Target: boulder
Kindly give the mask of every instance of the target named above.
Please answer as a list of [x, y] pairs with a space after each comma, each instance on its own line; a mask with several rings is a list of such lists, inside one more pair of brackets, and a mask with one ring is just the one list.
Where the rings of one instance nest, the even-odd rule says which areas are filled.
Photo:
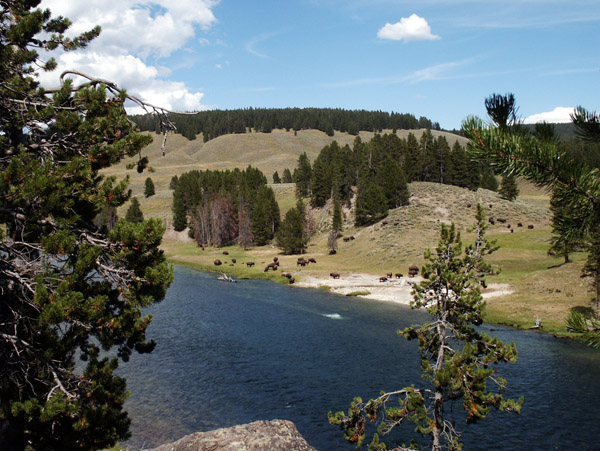
[[244, 425], [240, 425], [228, 428], [224, 428], [206, 432], [200, 432], [189, 435], [173, 443], [162, 445], [149, 451], [202, 451], [207, 450], [216, 451], [220, 450], [227, 451], [261, 451], [265, 450], [280, 451], [288, 450], [315, 451], [313, 447], [308, 444], [298, 431], [294, 423], [284, 420], [272, 420], [270, 421], [258, 421]]

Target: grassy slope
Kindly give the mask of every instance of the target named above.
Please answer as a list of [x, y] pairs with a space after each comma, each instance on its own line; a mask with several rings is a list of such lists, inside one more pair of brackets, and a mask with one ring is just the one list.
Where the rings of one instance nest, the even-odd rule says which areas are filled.
[[[188, 240], [185, 233], [167, 232], [163, 247], [172, 262], [213, 270], [221, 269], [234, 276], [269, 278], [280, 282], [284, 280], [277, 272], [263, 272], [264, 265], [278, 255], [284, 270], [297, 272], [296, 278], [309, 272], [327, 276], [330, 271], [351, 272], [365, 272], [380, 275], [389, 272], [406, 272], [410, 263], [423, 264], [423, 250], [437, 244], [440, 222], [454, 222], [463, 232], [465, 241], [469, 240], [468, 227], [473, 223], [474, 205], [478, 202], [485, 206], [489, 216], [506, 218], [513, 227], [514, 233], [501, 223], [489, 228], [489, 237], [497, 239], [501, 249], [489, 258], [502, 269], [501, 274], [490, 278], [489, 282], [509, 283], [514, 290], [513, 294], [487, 300], [488, 321], [523, 327], [533, 326], [536, 315], [540, 316], [547, 331], [564, 332], [564, 319], [570, 308], [589, 305], [588, 283], [579, 277], [584, 255], [574, 255], [574, 263], [562, 265], [562, 258], [547, 256], [550, 232], [547, 194], [522, 181], [520, 185], [521, 194], [515, 202], [504, 201], [495, 193], [485, 190], [474, 192], [454, 187], [430, 183], [413, 183], [410, 187], [412, 195], [410, 206], [393, 210], [385, 221], [366, 228], [353, 229], [351, 213], [346, 210], [345, 235], [354, 235], [356, 239], [347, 243], [339, 240], [338, 255], [330, 256], [327, 252], [325, 231], [331, 212], [313, 212], [317, 222], [324, 228], [309, 244], [308, 255], [315, 257], [319, 263], [297, 271], [295, 263], [297, 256], [283, 256], [275, 246], [267, 246], [244, 251], [236, 246], [228, 247], [229, 256], [222, 255], [223, 249], [200, 249]], [[276, 169], [281, 174], [284, 168], [294, 169], [299, 153], [306, 152], [312, 161], [321, 149], [334, 139], [343, 145], [352, 143], [354, 136], [339, 134], [331, 138], [320, 132], [311, 130], [297, 132], [275, 131], [271, 134], [225, 135], [202, 145], [201, 140], [189, 141], [177, 135], [170, 135], [166, 157], [160, 154], [160, 137], [145, 151], [155, 172], [140, 174], [125, 170], [125, 162], [109, 171], [120, 177], [130, 174], [133, 193], [139, 197], [146, 217], [161, 217], [168, 225], [171, 217], [171, 192], [167, 187], [172, 176], [194, 169], [224, 169], [252, 165], [262, 170], [269, 180]], [[273, 185], [282, 213], [295, 204], [293, 184]], [[158, 194], [148, 199], [143, 198], [144, 179], [152, 176]], [[217, 268], [212, 264], [217, 257], [227, 263]], [[251, 269], [240, 263], [251, 261], [258, 263]], [[360, 134], [364, 141], [370, 139], [373, 133]], [[450, 146], [454, 143], [455, 136], [449, 135]], [[408, 132], [399, 130], [398, 135], [405, 136]], [[232, 257], [239, 263], [230, 266]], [[526, 227], [530, 224], [535, 225], [533, 231]], [[525, 227], [516, 227], [520, 221]]]

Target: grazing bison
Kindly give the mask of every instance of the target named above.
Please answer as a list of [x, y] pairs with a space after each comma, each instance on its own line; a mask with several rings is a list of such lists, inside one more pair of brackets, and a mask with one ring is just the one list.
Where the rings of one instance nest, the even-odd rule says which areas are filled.
[[282, 272], [281, 275], [282, 277], [286, 277], [286, 278], [290, 279], [292, 278], [292, 274], [288, 272]]
[[495, 222], [494, 218], [490, 217], [488, 220], [491, 225], [494, 225], [495, 223]]
[[229, 252], [227, 251], [223, 251], [222, 254], [225, 255], [229, 255]]
[[393, 275], [391, 272], [389, 273], [387, 273], [387, 278], [391, 279]]
[[314, 264], [318, 263], [316, 261], [316, 259], [315, 259], [311, 257], [311, 258], [308, 259], [308, 262], [312, 263], [316, 263]]
[[329, 251], [329, 255], [334, 255], [338, 252], [334, 249], [330, 249]]
[[234, 258], [231, 259], [231, 260], [233, 264], [237, 263], [237, 260]]
[[385, 226], [389, 223], [387, 221], [382, 221], [382, 226]]
[[385, 282], [389, 279], [385, 276], [383, 276], [379, 278], [379, 281], [381, 282]]
[[500, 223], [504, 224], [505, 223], [508, 221], [504, 218], [497, 218], [496, 220]]
[[300, 266], [304, 267], [304, 266], [308, 265], [309, 262], [302, 257], [301, 257], [297, 259], [297, 265]]
[[333, 279], [339, 279], [340, 277], [340, 273], [338, 272], [331, 272], [330, 275]]
[[523, 224], [519, 222], [517, 225], [519, 227], [523, 227]]
[[251, 267], [255, 265], [255, 263], [253, 262], [246, 262], [247, 267]]
[[534, 229], [534, 225], [528, 225], [528, 229]]
[[273, 260], [273, 262], [278, 263], [278, 257], [274, 257]]
[[294, 276], [293, 278], [292, 276], [289, 280], [289, 284], [294, 284], [295, 280]]
[[408, 273], [409, 277], [413, 277], [417, 275], [418, 275], [419, 269], [419, 267], [418, 266], [413, 264], [409, 267], [409, 271]]
[[397, 278], [402, 278], [403, 276], [403, 274], [401, 273], [396, 273], [395, 276]]
[[221, 260], [217, 259], [214, 261], [214, 265], [217, 266], [223, 265], [222, 264]]
[[278, 267], [277, 263], [270, 263], [266, 266], [265, 271], [265, 272], [271, 269], [274, 271], [276, 271]]
[[350, 237], [343, 237], [343, 241], [345, 242], [349, 242], [350, 241]]

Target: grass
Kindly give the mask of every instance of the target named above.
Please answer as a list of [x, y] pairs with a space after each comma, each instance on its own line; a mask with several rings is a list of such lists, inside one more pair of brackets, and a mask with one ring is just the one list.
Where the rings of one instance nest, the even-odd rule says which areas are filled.
[[[323, 228], [310, 242], [306, 255], [316, 258], [318, 263], [301, 269], [296, 267], [296, 256], [285, 256], [273, 245], [246, 250], [233, 246], [222, 249], [201, 249], [170, 230], [165, 237], [163, 247], [170, 262], [210, 271], [223, 272], [237, 278], [261, 278], [287, 284], [288, 280], [279, 274], [283, 270], [292, 272], [298, 281], [307, 274], [325, 277], [332, 271], [348, 274], [354, 272], [383, 275], [389, 272], [406, 274], [410, 264], [423, 265], [423, 250], [436, 247], [441, 223], [455, 223], [466, 243], [473, 237], [468, 231], [474, 220], [474, 207], [478, 202], [485, 207], [487, 216], [506, 219], [508, 223], [489, 226], [488, 237], [497, 239], [500, 249], [489, 258], [491, 262], [501, 268], [501, 274], [489, 278], [489, 282], [510, 284], [513, 294], [488, 299], [486, 321], [526, 328], [534, 324], [536, 316], [540, 316], [547, 332], [564, 333], [564, 320], [571, 308], [589, 308], [591, 295], [587, 281], [580, 278], [584, 254], [572, 255], [573, 263], [562, 264], [562, 258], [546, 255], [551, 235], [548, 193], [527, 182], [519, 181], [520, 194], [516, 201], [510, 202], [500, 199], [497, 193], [481, 189], [475, 192], [455, 187], [431, 183], [412, 183], [410, 206], [392, 210], [384, 222], [360, 229], [353, 228], [351, 211], [345, 209], [344, 236], [355, 236], [355, 240], [347, 242], [338, 239], [338, 253], [332, 256], [327, 253], [327, 225], [331, 215], [318, 211], [312, 213]], [[161, 218], [167, 227], [171, 222], [171, 207], [172, 193], [168, 186], [172, 177], [193, 169], [229, 169], [251, 165], [262, 170], [269, 180], [276, 170], [281, 174], [286, 167], [293, 171], [300, 154], [305, 151], [312, 161], [324, 146], [335, 140], [342, 145], [352, 145], [355, 136], [338, 133], [332, 138], [316, 130], [299, 131], [296, 136], [291, 132], [277, 130], [270, 134], [225, 135], [203, 144], [200, 139], [190, 141], [178, 135], [170, 135], [166, 155], [162, 157], [160, 136], [143, 153], [149, 157], [154, 172], [141, 174], [125, 170], [126, 161], [105, 172], [121, 178], [130, 175], [133, 194], [139, 198], [144, 216]], [[282, 215], [296, 204], [294, 184], [272, 184]], [[145, 178], [149, 176], [154, 180], [156, 195], [146, 199], [143, 195]], [[280, 270], [264, 272], [264, 266], [278, 256], [281, 264]], [[360, 133], [364, 142], [372, 137], [373, 133]], [[220, 266], [213, 266], [216, 258], [225, 262]], [[254, 261], [256, 266], [246, 267], [245, 261]], [[126, 205], [119, 210], [119, 216], [125, 215]], [[399, 136], [406, 136], [409, 131], [398, 131]], [[229, 251], [228, 257], [222, 254], [223, 250]], [[457, 137], [450, 137], [451, 146]], [[525, 227], [516, 227], [519, 222]], [[231, 258], [238, 262], [232, 265]]]

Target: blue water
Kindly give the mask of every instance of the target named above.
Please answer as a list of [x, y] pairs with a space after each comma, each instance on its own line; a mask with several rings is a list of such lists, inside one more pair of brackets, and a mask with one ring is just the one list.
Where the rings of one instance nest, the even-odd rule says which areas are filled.
[[[175, 279], [163, 302], [150, 308], [154, 318], [147, 335], [159, 342], [153, 354], [134, 357], [120, 370], [127, 378], [131, 396], [126, 405], [132, 419], [133, 438], [125, 444], [130, 449], [157, 446], [187, 434], [259, 420], [286, 419], [293, 421], [310, 444], [320, 450], [354, 449], [353, 445], [346, 443], [341, 430], [328, 424], [327, 412], [348, 408], [354, 396], [376, 397], [381, 390], [395, 390], [411, 384], [422, 385], [418, 344], [397, 337], [396, 330], [427, 320], [424, 313], [397, 304], [345, 297], [308, 289], [302, 289], [256, 280], [244, 280], [234, 284], [217, 281], [215, 275], [176, 266]], [[519, 351], [518, 364], [500, 366], [500, 373], [509, 380], [509, 396], [526, 396], [521, 415], [494, 412], [480, 423], [468, 426], [457, 420], [457, 427], [462, 431], [466, 450], [600, 450], [600, 353], [573, 341], [557, 339], [545, 334], [494, 327], [493, 333], [505, 341], [515, 341]], [[413, 424], [405, 424], [400, 431], [400, 439], [410, 440]], [[460, 416], [463, 410], [458, 405], [454, 410]]]

